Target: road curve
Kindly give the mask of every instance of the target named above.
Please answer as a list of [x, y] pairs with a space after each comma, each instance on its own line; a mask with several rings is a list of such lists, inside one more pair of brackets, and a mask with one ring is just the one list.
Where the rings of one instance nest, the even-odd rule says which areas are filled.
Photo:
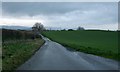
[[19, 66], [17, 70], [118, 70], [118, 62], [110, 59], [102, 58], [104, 57], [99, 57], [94, 55], [82, 53], [83, 52], [78, 52], [70, 51], [63, 46], [44, 37], [43, 38], [46, 42], [31, 58], [22, 65], [20, 67]]

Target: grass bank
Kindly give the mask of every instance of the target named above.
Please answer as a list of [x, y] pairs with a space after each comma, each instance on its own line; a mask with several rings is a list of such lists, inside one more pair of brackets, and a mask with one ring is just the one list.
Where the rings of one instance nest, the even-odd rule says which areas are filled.
[[[14, 33], [13, 37], [11, 36], [6, 36], [2, 39], [4, 39], [2, 43], [2, 66], [3, 72], [6, 72], [11, 71], [11, 72], [21, 65], [22, 64], [32, 56], [40, 47], [41, 46], [44, 44], [44, 40], [42, 39], [40, 38], [42, 37], [38, 37], [34, 39], [31, 39], [31, 38], [33, 35], [32, 31], [31, 33], [29, 32], [28, 34], [28, 31], [23, 31], [25, 32], [21, 31], [18, 32], [17, 30], [18, 33], [17, 34], [15, 30], [12, 30], [12, 33]], [[6, 34], [7, 33], [11, 32], [11, 30], [7, 30]], [[17, 36], [19, 35], [19, 37], [17, 40]], [[28, 39], [27, 37], [26, 34], [27, 35], [29, 35]], [[6, 35], [5, 33], [4, 31], [4, 35]], [[23, 37], [20, 36], [22, 35]]]
[[79, 51], [87, 53], [96, 55], [104, 57], [113, 59], [118, 60], [120, 60], [119, 57], [120, 59], [120, 55], [118, 53], [118, 32], [112, 31], [102, 31], [90, 30], [86, 30], [84, 31], [49, 31], [43, 32], [43, 35], [49, 38], [50, 38], [50, 39], [62, 44], [63, 45], [71, 48], [77, 50], [75, 51]]

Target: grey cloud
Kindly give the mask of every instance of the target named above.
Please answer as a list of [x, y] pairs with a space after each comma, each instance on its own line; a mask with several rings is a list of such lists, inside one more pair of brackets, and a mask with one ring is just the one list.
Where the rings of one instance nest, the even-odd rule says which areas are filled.
[[120, 0], [1, 0], [4, 2], [118, 2]]
[[[111, 25], [111, 24], [114, 25], [117, 23], [118, 10], [118, 6], [116, 2], [3, 2], [2, 9], [4, 11], [3, 15], [8, 15], [18, 17], [24, 17], [24, 15], [26, 15], [31, 18], [34, 18], [32, 17], [39, 19], [39, 18], [44, 20], [46, 21], [45, 25], [57, 27], [55, 26], [58, 26], [65, 28], [68, 27], [73, 28], [79, 26], [83, 26], [87, 28], [98, 27], [98, 28], [102, 27], [101, 29], [105, 28], [107, 26], [104, 24]], [[108, 26], [108, 27], [110, 27], [105, 29], [113, 28]]]
[[96, 3], [92, 2], [3, 2], [2, 7], [3, 5], [2, 9], [9, 13], [17, 13], [21, 14], [19, 13], [32, 15], [41, 14], [49, 14], [60, 13], [64, 13], [69, 12], [75, 10], [81, 10], [81, 11], [85, 10], [89, 11], [87, 10], [91, 10], [94, 9], [92, 10], [104, 8], [104, 6], [106, 7], [110, 7], [112, 8], [111, 4], [112, 5], [114, 6], [115, 4], [110, 2], [104, 3], [106, 2], [101, 3], [103, 2], [94, 2]]

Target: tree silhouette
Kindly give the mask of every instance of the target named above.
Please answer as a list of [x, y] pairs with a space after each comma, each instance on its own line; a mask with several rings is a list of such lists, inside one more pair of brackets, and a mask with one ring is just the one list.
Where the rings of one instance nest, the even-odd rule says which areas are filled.
[[79, 26], [77, 29], [78, 30], [86, 30], [84, 28]]
[[40, 33], [44, 30], [46, 29], [44, 28], [43, 24], [39, 23], [35, 23], [32, 28], [32, 29], [36, 34]]

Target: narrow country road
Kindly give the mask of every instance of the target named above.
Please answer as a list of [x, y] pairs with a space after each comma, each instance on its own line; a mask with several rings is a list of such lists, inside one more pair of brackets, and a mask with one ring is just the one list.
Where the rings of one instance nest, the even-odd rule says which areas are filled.
[[118, 62], [116, 61], [104, 58], [93, 55], [87, 54], [80, 52], [76, 52], [67, 50], [65, 47], [44, 37], [43, 37], [46, 42], [32, 57], [17, 69], [18, 70], [117, 70], [118, 68]]

